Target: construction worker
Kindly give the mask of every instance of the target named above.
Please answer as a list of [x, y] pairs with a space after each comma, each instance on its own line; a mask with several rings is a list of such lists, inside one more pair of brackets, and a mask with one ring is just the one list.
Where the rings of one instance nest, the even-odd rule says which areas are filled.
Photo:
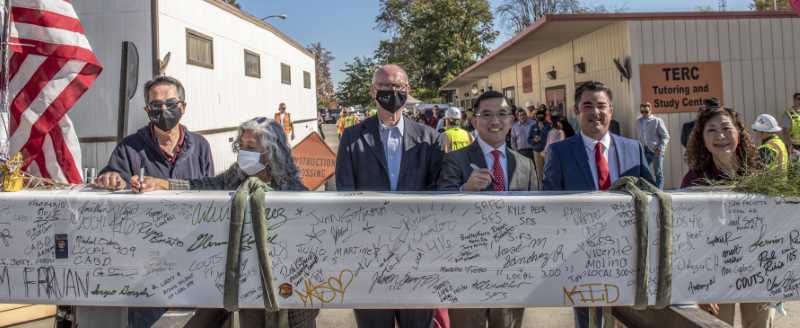
[[460, 149], [470, 145], [473, 141], [472, 135], [466, 130], [461, 127], [461, 110], [456, 107], [451, 107], [445, 112], [444, 121], [444, 131], [441, 135], [441, 142], [444, 152], [446, 153]]
[[789, 159], [787, 147], [778, 134], [783, 130], [778, 124], [776, 119], [772, 116], [768, 114], [760, 114], [757, 118], [751, 129], [755, 131], [756, 136], [760, 139], [761, 143], [758, 150], [761, 161], [769, 168], [779, 168], [786, 171]]
[[291, 118], [290, 113], [286, 112], [286, 103], [279, 103], [279, 110], [274, 116], [274, 120], [282, 126], [287, 137], [294, 141], [295, 135], [293, 127], [293, 123]]
[[353, 107], [349, 107], [342, 111], [342, 115], [339, 118], [337, 122], [337, 129], [339, 137], [341, 137], [345, 129], [349, 127], [353, 126], [359, 123], [359, 119], [354, 113]]
[[796, 92], [793, 96], [793, 107], [787, 110], [784, 115], [783, 126], [788, 127], [784, 132], [784, 142], [789, 145], [790, 155], [793, 160], [797, 160], [800, 159], [800, 92]]

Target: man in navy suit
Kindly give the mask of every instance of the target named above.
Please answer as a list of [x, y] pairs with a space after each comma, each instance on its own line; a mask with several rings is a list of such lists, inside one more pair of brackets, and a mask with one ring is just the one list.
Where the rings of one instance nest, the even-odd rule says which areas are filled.
[[[377, 115], [369, 118], [358, 124], [344, 130], [339, 145], [336, 166], [336, 186], [339, 191], [420, 191], [431, 190], [435, 187], [443, 154], [438, 143], [439, 135], [432, 128], [405, 118], [401, 110], [407, 100], [409, 88], [408, 75], [399, 65], [386, 65], [379, 68], [374, 74], [370, 94], [377, 103], [379, 110]], [[430, 328], [435, 315], [431, 309], [407, 309], [403, 310], [383, 309], [355, 309], [355, 316], [358, 327], [395, 328], [395, 319], [400, 328]]]
[[[642, 177], [654, 184], [654, 180], [649, 170], [643, 149], [638, 141], [622, 137], [608, 132], [613, 112], [612, 91], [602, 83], [591, 81], [583, 84], [575, 91], [575, 112], [579, 119], [580, 133], [561, 142], [552, 144], [545, 165], [543, 190], [564, 191], [586, 191], [607, 190], [619, 177], [628, 176]], [[575, 308], [575, 317], [576, 327], [584, 328], [589, 326], [589, 308]], [[598, 311], [596, 327], [602, 327], [602, 312]]]

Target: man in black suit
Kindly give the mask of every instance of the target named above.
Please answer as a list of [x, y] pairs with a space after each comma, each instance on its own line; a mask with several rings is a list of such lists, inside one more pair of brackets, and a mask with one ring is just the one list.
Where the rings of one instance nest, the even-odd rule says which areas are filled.
[[[513, 191], [531, 191], [540, 189], [537, 173], [531, 160], [506, 146], [505, 138], [512, 126], [512, 112], [504, 95], [496, 91], [488, 91], [479, 96], [476, 102], [476, 113], [475, 126], [479, 136], [470, 146], [445, 154], [437, 189], [453, 191], [458, 190], [471, 192], [484, 191], [496, 192]], [[471, 328], [486, 327], [487, 321], [490, 327], [517, 328], [522, 327], [524, 308], [502, 309], [450, 309], [450, 318], [452, 327], [464, 327]]]
[[[338, 191], [419, 191], [432, 190], [435, 186], [442, 158], [442, 150], [438, 143], [439, 135], [432, 128], [405, 118], [400, 110], [407, 100], [409, 87], [407, 73], [398, 65], [385, 65], [375, 71], [370, 92], [379, 107], [377, 116], [369, 118], [360, 123], [345, 130], [340, 140], [336, 165], [336, 183]], [[361, 327], [394, 328], [396, 319], [400, 327], [431, 327], [433, 319], [433, 311], [428, 309], [417, 309], [399, 310], [387, 309], [367, 310], [355, 309], [357, 325]]]

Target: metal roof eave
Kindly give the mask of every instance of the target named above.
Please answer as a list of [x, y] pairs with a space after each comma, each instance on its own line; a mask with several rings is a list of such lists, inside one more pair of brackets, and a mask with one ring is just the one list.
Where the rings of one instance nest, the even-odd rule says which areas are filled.
[[672, 13], [627, 13], [605, 14], [569, 14], [547, 15], [542, 18], [504, 43], [440, 88], [442, 90], [452, 90], [458, 87], [468, 85], [480, 79], [485, 78], [491, 73], [504, 69], [521, 61], [535, 56], [569, 41], [611, 24], [624, 21], [653, 20], [706, 19], [736, 19], [759, 18], [798, 18], [797, 14], [790, 11], [764, 12], [745, 11], [747, 12], [694, 12]]

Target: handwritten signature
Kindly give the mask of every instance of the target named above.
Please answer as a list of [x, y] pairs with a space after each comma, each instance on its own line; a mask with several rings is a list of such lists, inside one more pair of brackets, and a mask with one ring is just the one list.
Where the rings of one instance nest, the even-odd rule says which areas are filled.
[[351, 269], [344, 269], [336, 276], [331, 276], [326, 280], [317, 283], [308, 278], [304, 278], [303, 285], [297, 294], [306, 307], [313, 306], [315, 301], [319, 301], [322, 305], [332, 303], [338, 299], [339, 303], [343, 303], [347, 289], [351, 284], [355, 276]]

